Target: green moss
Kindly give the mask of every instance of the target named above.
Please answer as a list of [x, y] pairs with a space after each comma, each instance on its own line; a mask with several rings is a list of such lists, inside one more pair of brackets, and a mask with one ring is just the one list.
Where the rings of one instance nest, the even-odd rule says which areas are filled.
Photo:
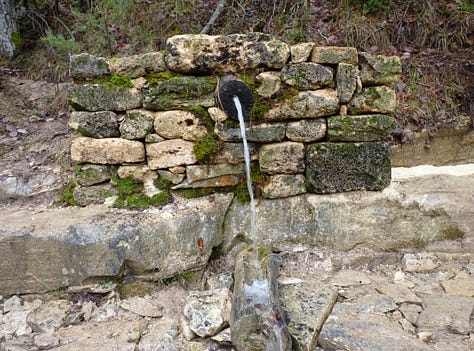
[[170, 198], [170, 196], [168, 192], [160, 192], [160, 193], [153, 195], [150, 199], [150, 204], [154, 206], [158, 206], [163, 205], [169, 202]]
[[168, 192], [161, 192], [150, 197], [142, 193], [144, 184], [132, 178], [128, 177], [118, 179], [117, 184], [117, 190], [119, 195], [114, 203], [114, 206], [119, 208], [138, 209], [143, 209], [148, 208], [151, 206], [160, 206], [170, 202], [170, 196]]
[[[254, 196], [257, 198], [261, 197], [261, 189], [264, 184], [268, 181], [268, 176], [260, 170], [258, 166], [252, 165], [251, 170], [251, 179], [253, 188]], [[235, 189], [235, 195], [238, 200], [242, 203], [246, 203], [250, 201], [250, 196], [247, 188], [246, 177], [242, 177], [241, 181], [239, 183]]]
[[190, 281], [193, 280], [195, 276], [195, 272], [186, 272], [184, 273], [178, 273], [173, 276], [169, 278], [166, 278], [161, 281], [165, 286], [167, 286], [173, 283], [180, 282], [178, 283], [182, 283], [186, 281]]
[[164, 71], [160, 72], [156, 72], [150, 73], [144, 76], [144, 77], [149, 84], [152, 84], [161, 82], [174, 78], [183, 76], [184, 75], [171, 71]]
[[62, 194], [58, 199], [58, 203], [63, 204], [65, 204], [73, 206], [77, 206], [77, 202], [74, 198], [74, 191], [76, 187], [76, 183], [72, 180], [69, 180], [69, 181], [64, 189]]
[[171, 182], [170, 180], [163, 177], [159, 177], [155, 180], [155, 184], [158, 189], [163, 190], [169, 190], [170, 186], [171, 186]]
[[156, 290], [156, 287], [154, 282], [146, 282], [138, 281], [136, 282], [126, 283], [121, 286], [120, 292], [120, 296], [123, 298], [138, 296], [143, 297], [146, 295], [151, 293]]
[[197, 160], [199, 164], [204, 164], [209, 162], [216, 156], [219, 151], [220, 147], [218, 138], [214, 133], [206, 137], [195, 141], [193, 146], [193, 150]]
[[128, 178], [122, 178], [118, 179], [117, 184], [117, 190], [120, 196], [128, 196], [134, 194], [140, 193], [143, 189], [143, 184], [140, 182], [130, 177], [126, 177]]
[[252, 119], [257, 121], [263, 119], [266, 112], [267, 112], [271, 109], [271, 105], [266, 101], [260, 97], [255, 100], [255, 103], [251, 110], [250, 114]]
[[15, 49], [19, 49], [22, 45], [23, 44], [23, 40], [18, 32], [13, 32], [11, 35], [11, 39], [14, 45]]
[[75, 82], [81, 84], [100, 84], [105, 86], [107, 90], [113, 90], [114, 88], [125, 89], [130, 88], [134, 88], [133, 82], [130, 77], [118, 75], [117, 73], [113, 73], [110, 75], [106, 75], [85, 80], [76, 79]]
[[460, 228], [456, 227], [450, 227], [444, 231], [444, 234], [445, 238], [452, 240], [458, 239], [463, 237], [465, 233]]
[[133, 88], [134, 86], [130, 77], [126, 76], [121, 76], [115, 73], [113, 73], [110, 77], [109, 83], [114, 86], [116, 86], [120, 88]]

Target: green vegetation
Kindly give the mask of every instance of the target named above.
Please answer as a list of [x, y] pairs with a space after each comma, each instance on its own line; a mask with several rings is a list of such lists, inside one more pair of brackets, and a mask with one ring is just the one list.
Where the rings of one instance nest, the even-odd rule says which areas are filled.
[[57, 202], [61, 204], [64, 204], [72, 206], [76, 206], [77, 204], [76, 200], [74, 198], [74, 191], [76, 187], [76, 183], [71, 179], [67, 184], [64, 189], [63, 192], [59, 198], [58, 198]]
[[170, 285], [177, 282], [180, 283], [184, 283], [184, 282], [193, 280], [195, 276], [195, 272], [186, 272], [184, 273], [178, 273], [173, 276], [172, 277], [163, 279], [161, 282], [166, 286]]
[[[267, 175], [260, 170], [258, 166], [252, 165], [251, 170], [251, 179], [255, 198], [261, 197], [261, 189], [263, 185], [267, 182]], [[236, 187], [235, 190], [235, 195], [238, 200], [243, 203], [246, 203], [250, 201], [250, 196], [248, 192], [245, 175]]]
[[115, 201], [114, 206], [119, 208], [136, 209], [143, 209], [148, 208], [151, 206], [158, 206], [163, 205], [169, 202], [171, 196], [166, 192], [161, 192], [150, 197], [142, 193], [144, 184], [132, 178], [128, 177], [126, 178], [120, 178], [117, 183], [117, 190], [119, 195]]
[[193, 146], [193, 150], [197, 160], [201, 164], [205, 164], [210, 162], [216, 156], [219, 151], [220, 147], [218, 138], [216, 134], [211, 134], [211, 135], [195, 141]]

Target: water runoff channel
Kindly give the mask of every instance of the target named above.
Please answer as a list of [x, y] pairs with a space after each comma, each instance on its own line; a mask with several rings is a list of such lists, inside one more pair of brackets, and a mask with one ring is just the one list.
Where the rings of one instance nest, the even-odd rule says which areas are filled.
[[[259, 243], [254, 243], [243, 249], [238, 255], [236, 259], [234, 278], [233, 302], [230, 323], [232, 344], [240, 351], [288, 351], [292, 350], [291, 336], [280, 308], [277, 278], [281, 261], [280, 256], [272, 253]], [[220, 105], [231, 118], [239, 121], [245, 162], [246, 181], [250, 199], [249, 207], [250, 225], [249, 237], [256, 238], [256, 208], [251, 178], [251, 162], [246, 133], [245, 120], [249, 119], [250, 111], [254, 103], [253, 94], [243, 81], [232, 75], [227, 75], [220, 78], [218, 90], [218, 97]]]

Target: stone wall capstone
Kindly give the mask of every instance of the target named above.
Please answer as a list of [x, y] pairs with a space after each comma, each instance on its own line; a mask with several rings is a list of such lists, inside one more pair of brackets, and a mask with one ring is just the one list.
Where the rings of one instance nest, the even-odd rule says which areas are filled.
[[[250, 145], [255, 191], [265, 198], [281, 198], [309, 192], [324, 193], [358, 190], [381, 190], [390, 183], [390, 152], [387, 142], [396, 126], [393, 115], [396, 105], [396, 95], [391, 86], [401, 78], [401, 64], [398, 57], [368, 54], [351, 47], [318, 46], [313, 43], [303, 43], [291, 46], [267, 34], [252, 33], [213, 36], [207, 35], [179, 35], [167, 39], [166, 51], [116, 58], [105, 58], [83, 53], [71, 57], [70, 68], [75, 84], [69, 89], [68, 98], [72, 110], [69, 126], [78, 132], [71, 146], [71, 157], [75, 167], [76, 197], [81, 198], [80, 205], [87, 204], [86, 188], [91, 186], [107, 190], [94, 192], [122, 196], [124, 191], [109, 191], [110, 186], [116, 187], [121, 178], [130, 178], [146, 183], [147, 196], [152, 197], [160, 193], [185, 189], [225, 187], [231, 192], [245, 177], [243, 153], [239, 125], [225, 114], [216, 97], [220, 76], [231, 73], [243, 80], [253, 93], [255, 103], [245, 127]], [[146, 182], [140, 173], [142, 169], [147, 169]]]

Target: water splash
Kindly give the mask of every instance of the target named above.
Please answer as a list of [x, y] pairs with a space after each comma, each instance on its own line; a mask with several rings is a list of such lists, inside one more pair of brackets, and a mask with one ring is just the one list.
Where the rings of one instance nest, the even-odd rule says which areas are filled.
[[244, 118], [241, 104], [238, 96], [234, 94], [233, 99], [236, 109], [238, 113], [238, 118], [240, 126], [241, 135], [243, 143], [245, 163], [246, 169], [246, 176], [247, 188], [249, 193], [250, 199], [250, 236], [255, 235], [256, 227], [256, 210], [253, 190], [251, 178], [250, 157], [248, 145], [246, 136]]

